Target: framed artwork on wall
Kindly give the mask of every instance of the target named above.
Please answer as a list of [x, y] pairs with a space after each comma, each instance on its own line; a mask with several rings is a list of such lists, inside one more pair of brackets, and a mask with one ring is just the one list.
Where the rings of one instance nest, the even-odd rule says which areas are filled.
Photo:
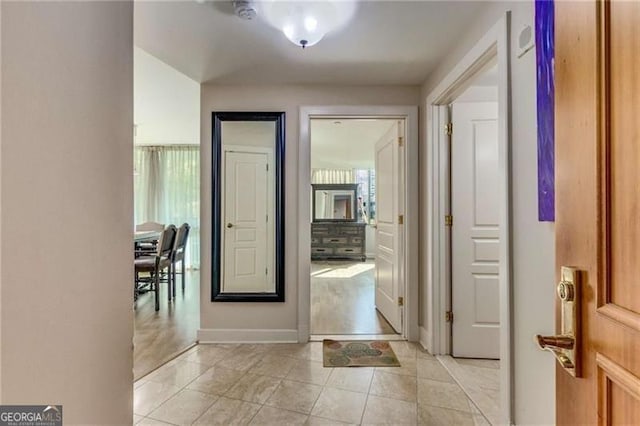
[[554, 130], [554, 116], [555, 112], [554, 103], [555, 86], [554, 75], [554, 0], [535, 0], [535, 27], [537, 95], [537, 130], [538, 176], [538, 213], [539, 221], [555, 221], [555, 160], [554, 149], [555, 145]]

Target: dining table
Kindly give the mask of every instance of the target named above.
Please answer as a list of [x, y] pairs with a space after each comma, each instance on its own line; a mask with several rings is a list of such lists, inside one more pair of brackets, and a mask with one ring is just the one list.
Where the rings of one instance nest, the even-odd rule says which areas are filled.
[[134, 234], [134, 244], [137, 244], [143, 242], [150, 242], [159, 240], [161, 233], [160, 231], [135, 231]]

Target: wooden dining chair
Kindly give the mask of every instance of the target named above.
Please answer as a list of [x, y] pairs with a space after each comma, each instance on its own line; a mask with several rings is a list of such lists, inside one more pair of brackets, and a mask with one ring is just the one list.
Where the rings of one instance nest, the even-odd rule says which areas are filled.
[[173, 252], [172, 266], [173, 298], [175, 299], [176, 292], [175, 288], [176, 282], [176, 263], [180, 262], [181, 266], [181, 283], [183, 294], [185, 289], [185, 257], [186, 247], [190, 230], [190, 225], [187, 223], [183, 223], [178, 229]]
[[134, 259], [135, 271], [135, 281], [134, 285], [137, 287], [141, 281], [139, 274], [142, 272], [146, 272], [150, 273], [150, 280], [151, 288], [155, 293], [155, 310], [159, 311], [159, 292], [163, 271], [167, 270], [166, 276], [167, 278], [168, 300], [172, 301], [172, 278], [171, 269], [173, 262], [173, 252], [177, 231], [175, 225], [169, 225], [163, 231], [158, 245], [158, 249], [153, 256], [145, 256]]

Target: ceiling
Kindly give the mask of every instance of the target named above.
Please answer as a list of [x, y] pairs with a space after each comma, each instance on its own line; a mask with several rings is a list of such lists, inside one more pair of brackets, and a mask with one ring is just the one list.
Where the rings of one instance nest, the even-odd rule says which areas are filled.
[[210, 82], [222, 84], [397, 84], [420, 85], [485, 5], [477, 1], [359, 1], [354, 18], [345, 28], [329, 34], [317, 45], [303, 50], [288, 41], [282, 33], [261, 20], [246, 21], [234, 16], [230, 1], [139, 1], [135, 2], [134, 35], [136, 45], [198, 82]]
[[398, 120], [380, 119], [311, 119], [311, 169], [373, 169], [375, 165], [375, 144], [391, 127]]

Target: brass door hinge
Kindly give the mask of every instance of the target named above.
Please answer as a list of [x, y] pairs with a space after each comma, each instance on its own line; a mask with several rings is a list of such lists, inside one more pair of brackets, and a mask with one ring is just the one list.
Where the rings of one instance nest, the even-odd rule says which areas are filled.
[[399, 147], [403, 147], [404, 145], [404, 138], [402, 137], [398, 137], [398, 143]]
[[398, 297], [398, 306], [403, 306], [404, 304], [404, 302], [403, 297]]
[[447, 311], [445, 314], [445, 321], [448, 322], [452, 323], [453, 321], [454, 316], [452, 311]]
[[399, 215], [398, 218], [398, 224], [403, 225], [404, 223], [404, 215]]
[[445, 129], [446, 135], [451, 136], [453, 131], [453, 124], [452, 122], [445, 124]]
[[452, 227], [453, 223], [453, 216], [451, 215], [445, 215], [445, 226], [450, 227]]

